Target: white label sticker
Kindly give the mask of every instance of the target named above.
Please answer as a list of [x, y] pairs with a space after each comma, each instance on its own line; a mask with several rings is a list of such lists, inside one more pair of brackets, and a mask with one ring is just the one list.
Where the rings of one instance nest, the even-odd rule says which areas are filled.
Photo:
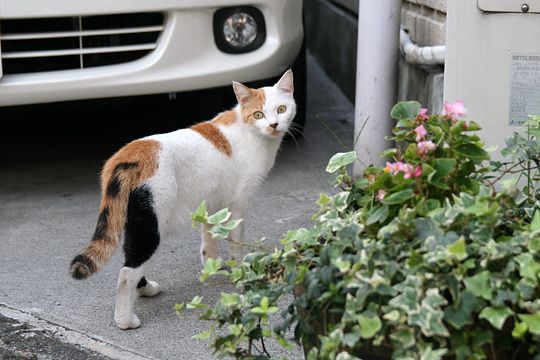
[[540, 115], [540, 54], [512, 54], [511, 67], [510, 101], [509, 118], [508, 122], [509, 126], [520, 126], [527, 120], [529, 115]]

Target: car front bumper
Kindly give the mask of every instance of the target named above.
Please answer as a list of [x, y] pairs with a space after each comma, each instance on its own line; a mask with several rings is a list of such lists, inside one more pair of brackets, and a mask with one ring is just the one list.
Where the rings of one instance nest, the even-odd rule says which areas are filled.
[[[197, 90], [230, 84], [231, 80], [247, 82], [277, 76], [291, 66], [298, 54], [303, 41], [302, 0], [237, 0], [233, 1], [213, 0], [155, 0], [151, 1], [117, 0], [47, 0], [0, 0], [0, 22], [4, 19], [94, 15], [159, 11], [165, 15], [165, 25], [154, 50], [143, 58], [128, 63], [91, 68], [35, 73], [6, 75], [0, 76], [0, 106], [137, 95]], [[263, 13], [266, 25], [266, 41], [259, 49], [245, 54], [227, 54], [220, 51], [215, 44], [212, 28], [214, 13], [218, 8], [242, 5], [255, 6]]]

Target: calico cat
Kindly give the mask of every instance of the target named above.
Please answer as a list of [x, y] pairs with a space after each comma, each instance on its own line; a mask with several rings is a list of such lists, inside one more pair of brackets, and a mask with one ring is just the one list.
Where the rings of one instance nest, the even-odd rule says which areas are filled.
[[[252, 89], [233, 81], [233, 89], [239, 104], [231, 110], [218, 114], [214, 119], [183, 129], [169, 133], [150, 136], [131, 142], [122, 148], [106, 162], [102, 172], [102, 195], [99, 218], [92, 240], [83, 252], [74, 258], [70, 266], [71, 275], [76, 279], [85, 279], [100, 269], [110, 258], [124, 236], [125, 262], [118, 277], [114, 320], [120, 329], [138, 328], [141, 320], [133, 312], [136, 295], [153, 296], [159, 293], [161, 287], [154, 281], [147, 280], [144, 276], [144, 264], [156, 250], [161, 238], [177, 234], [190, 222], [189, 213], [197, 208], [201, 201], [205, 200], [210, 213], [226, 207], [232, 212], [232, 218], [241, 218], [250, 199], [273, 165], [283, 136], [287, 132], [296, 112], [292, 71], [288, 70], [274, 86]], [[202, 226], [200, 256], [203, 264], [210, 258], [218, 258], [218, 244], [208, 231], [208, 227]], [[230, 234], [235, 242], [243, 242], [243, 228], [242, 223]], [[236, 245], [230, 250], [236, 259], [242, 255], [242, 246]]]

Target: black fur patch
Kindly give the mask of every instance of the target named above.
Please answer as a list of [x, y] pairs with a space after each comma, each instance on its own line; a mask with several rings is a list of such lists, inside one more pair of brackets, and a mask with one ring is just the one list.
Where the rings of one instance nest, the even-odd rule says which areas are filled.
[[114, 175], [116, 176], [112, 177], [108, 184], [107, 189], [107, 196], [113, 198], [117, 197], [120, 191], [120, 188], [121, 184], [118, 175]]
[[125, 258], [125, 266], [135, 268], [141, 265], [150, 258], [157, 248], [160, 240], [157, 217], [154, 210], [153, 197], [147, 186], [141, 186], [132, 191], [129, 197], [125, 230], [125, 240], [124, 244]]
[[117, 164], [113, 172], [113, 175], [117, 175], [120, 171], [131, 169], [137, 167], [138, 167], [139, 163], [137, 162], [125, 162]]
[[96, 271], [96, 268], [94, 263], [90, 258], [85, 255], [77, 255], [71, 263], [71, 271], [72, 277], [79, 280], [84, 279]]
[[117, 197], [120, 191], [121, 187], [121, 183], [119, 177], [119, 173], [122, 171], [138, 167], [138, 162], [124, 162], [116, 165], [114, 169], [108, 184], [106, 192], [109, 197], [113, 198]]
[[106, 206], [102, 211], [99, 216], [94, 235], [93, 234], [92, 240], [105, 239], [108, 223], [109, 210]]
[[147, 285], [147, 281], [145, 277], [143, 276], [140, 281], [139, 281], [137, 285], [137, 289], [145, 287]]

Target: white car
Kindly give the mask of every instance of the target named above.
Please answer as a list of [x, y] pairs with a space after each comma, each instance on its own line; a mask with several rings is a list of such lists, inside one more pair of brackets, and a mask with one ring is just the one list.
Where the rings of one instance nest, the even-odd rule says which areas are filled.
[[163, 93], [172, 93], [229, 86], [232, 79], [248, 83], [276, 77], [296, 63], [296, 93], [302, 109], [305, 95], [305, 65], [303, 43], [302, 0], [51, 0], [0, 0], [0, 107], [16, 105]]

